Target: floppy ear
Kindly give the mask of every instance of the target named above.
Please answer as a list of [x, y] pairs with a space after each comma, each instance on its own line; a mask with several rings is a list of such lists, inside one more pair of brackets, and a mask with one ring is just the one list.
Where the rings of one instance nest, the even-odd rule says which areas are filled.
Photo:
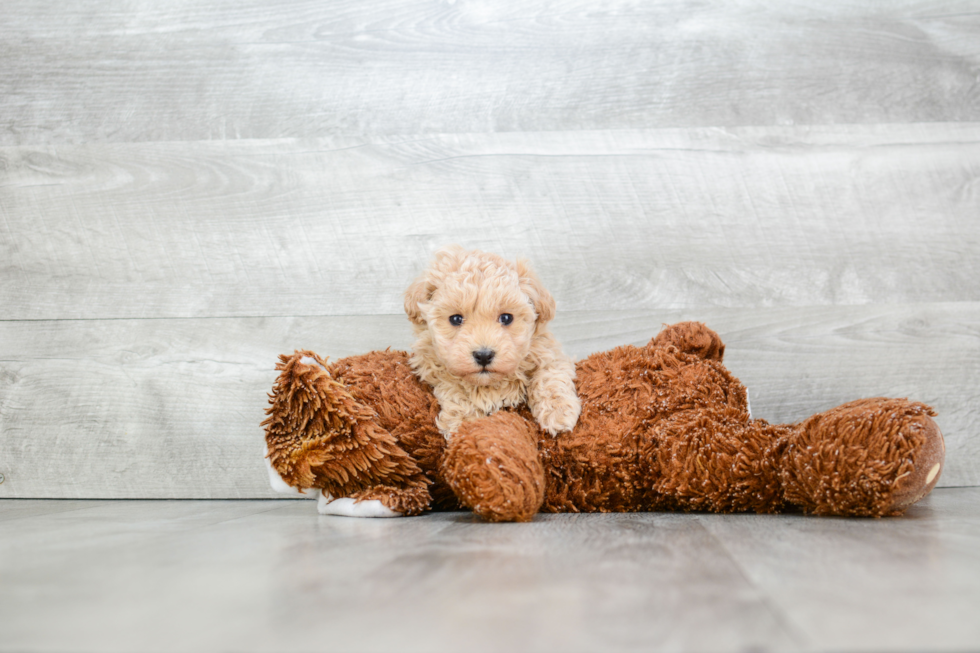
[[556, 307], [555, 301], [551, 294], [546, 290], [538, 277], [530, 266], [529, 262], [523, 259], [518, 259], [516, 264], [519, 277], [519, 284], [521, 289], [532, 301], [537, 317], [537, 324], [545, 324], [554, 318]]
[[404, 297], [404, 309], [409, 318], [414, 324], [423, 325], [425, 322], [420, 305], [430, 301], [444, 275], [448, 272], [458, 268], [466, 253], [460, 245], [450, 245], [436, 251], [430, 264], [410, 286], [406, 291]]
[[406, 291], [404, 297], [404, 309], [411, 322], [420, 326], [425, 323], [421, 310], [420, 305], [429, 301], [436, 287], [431, 281], [428, 269], [420, 275], [409, 287]]

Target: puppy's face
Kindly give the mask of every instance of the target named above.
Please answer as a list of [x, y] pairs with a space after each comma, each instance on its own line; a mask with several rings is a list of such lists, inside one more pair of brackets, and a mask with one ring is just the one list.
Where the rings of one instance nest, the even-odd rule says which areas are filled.
[[445, 367], [454, 375], [476, 385], [487, 385], [500, 378], [513, 376], [528, 353], [535, 328], [536, 316], [527, 297], [521, 292], [516, 274], [495, 274], [484, 276], [459, 272], [446, 277], [422, 311], [427, 327], [431, 333], [436, 354]]
[[439, 253], [432, 265], [409, 290], [406, 296], [406, 310], [419, 331], [428, 331], [434, 354], [449, 372], [463, 381], [475, 385], [488, 385], [515, 375], [529, 352], [536, 329], [543, 316], [536, 309], [536, 300], [554, 303], [525, 263], [514, 264], [494, 255], [452, 248]]

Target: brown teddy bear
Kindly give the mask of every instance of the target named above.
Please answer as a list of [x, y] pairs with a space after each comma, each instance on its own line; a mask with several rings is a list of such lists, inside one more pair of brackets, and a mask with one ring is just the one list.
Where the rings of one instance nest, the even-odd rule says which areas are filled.
[[575, 382], [582, 413], [573, 430], [552, 435], [539, 426], [526, 405], [502, 409], [486, 417], [464, 422], [447, 441], [435, 424], [441, 408], [431, 389], [413, 374], [406, 352], [389, 350], [327, 362], [308, 350], [282, 357], [265, 421], [268, 464], [278, 477], [292, 488], [321, 490], [321, 505], [375, 505], [369, 516], [415, 515], [428, 510], [470, 509], [490, 521], [530, 521], [536, 512], [604, 512], [669, 510], [760, 513], [801, 512], [820, 515], [879, 516], [899, 514], [934, 488], [944, 462], [945, 444], [930, 407], [903, 399], [861, 399], [813, 416], [797, 424], [775, 425], [750, 417], [745, 387], [721, 364], [725, 346], [716, 333], [700, 323], [686, 322], [666, 327], [644, 347], [626, 346], [594, 354], [576, 365]]

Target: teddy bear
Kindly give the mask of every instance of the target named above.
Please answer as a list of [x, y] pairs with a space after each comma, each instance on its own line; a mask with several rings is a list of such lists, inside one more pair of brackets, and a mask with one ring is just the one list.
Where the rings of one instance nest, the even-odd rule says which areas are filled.
[[931, 407], [907, 399], [871, 398], [853, 401], [792, 424], [773, 424], [750, 416], [746, 389], [722, 363], [725, 346], [718, 334], [700, 322], [684, 322], [665, 327], [644, 346], [629, 345], [594, 354], [575, 364], [574, 384], [582, 409], [573, 429], [554, 433], [542, 428], [526, 404], [504, 407], [488, 415], [465, 421], [448, 437], [435, 425], [441, 409], [431, 387], [414, 374], [407, 351], [380, 350], [331, 362], [308, 350], [281, 356], [265, 422], [268, 465], [285, 484], [302, 492], [315, 491], [325, 505], [343, 499], [354, 505], [370, 502], [385, 516], [416, 515], [432, 510], [470, 510], [490, 522], [528, 522], [539, 512], [705, 511], [719, 513], [746, 512], [878, 517], [899, 514], [932, 491], [944, 465], [945, 446]]

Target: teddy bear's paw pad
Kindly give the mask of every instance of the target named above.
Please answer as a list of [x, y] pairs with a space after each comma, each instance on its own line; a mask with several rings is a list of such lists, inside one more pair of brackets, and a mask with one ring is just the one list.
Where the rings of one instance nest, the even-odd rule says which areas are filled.
[[378, 500], [365, 500], [357, 502], [351, 498], [342, 498], [334, 499], [325, 493], [320, 494], [317, 509], [319, 514], [352, 517], [376, 518], [399, 517], [403, 515], [386, 507]]
[[937, 484], [945, 462], [945, 445], [943, 436], [937, 424], [929, 416], [925, 415], [915, 420], [912, 426], [916, 427], [922, 441], [916, 456], [916, 464], [912, 471], [905, 474], [896, 481], [896, 488], [889, 511], [900, 512], [925, 497]]

